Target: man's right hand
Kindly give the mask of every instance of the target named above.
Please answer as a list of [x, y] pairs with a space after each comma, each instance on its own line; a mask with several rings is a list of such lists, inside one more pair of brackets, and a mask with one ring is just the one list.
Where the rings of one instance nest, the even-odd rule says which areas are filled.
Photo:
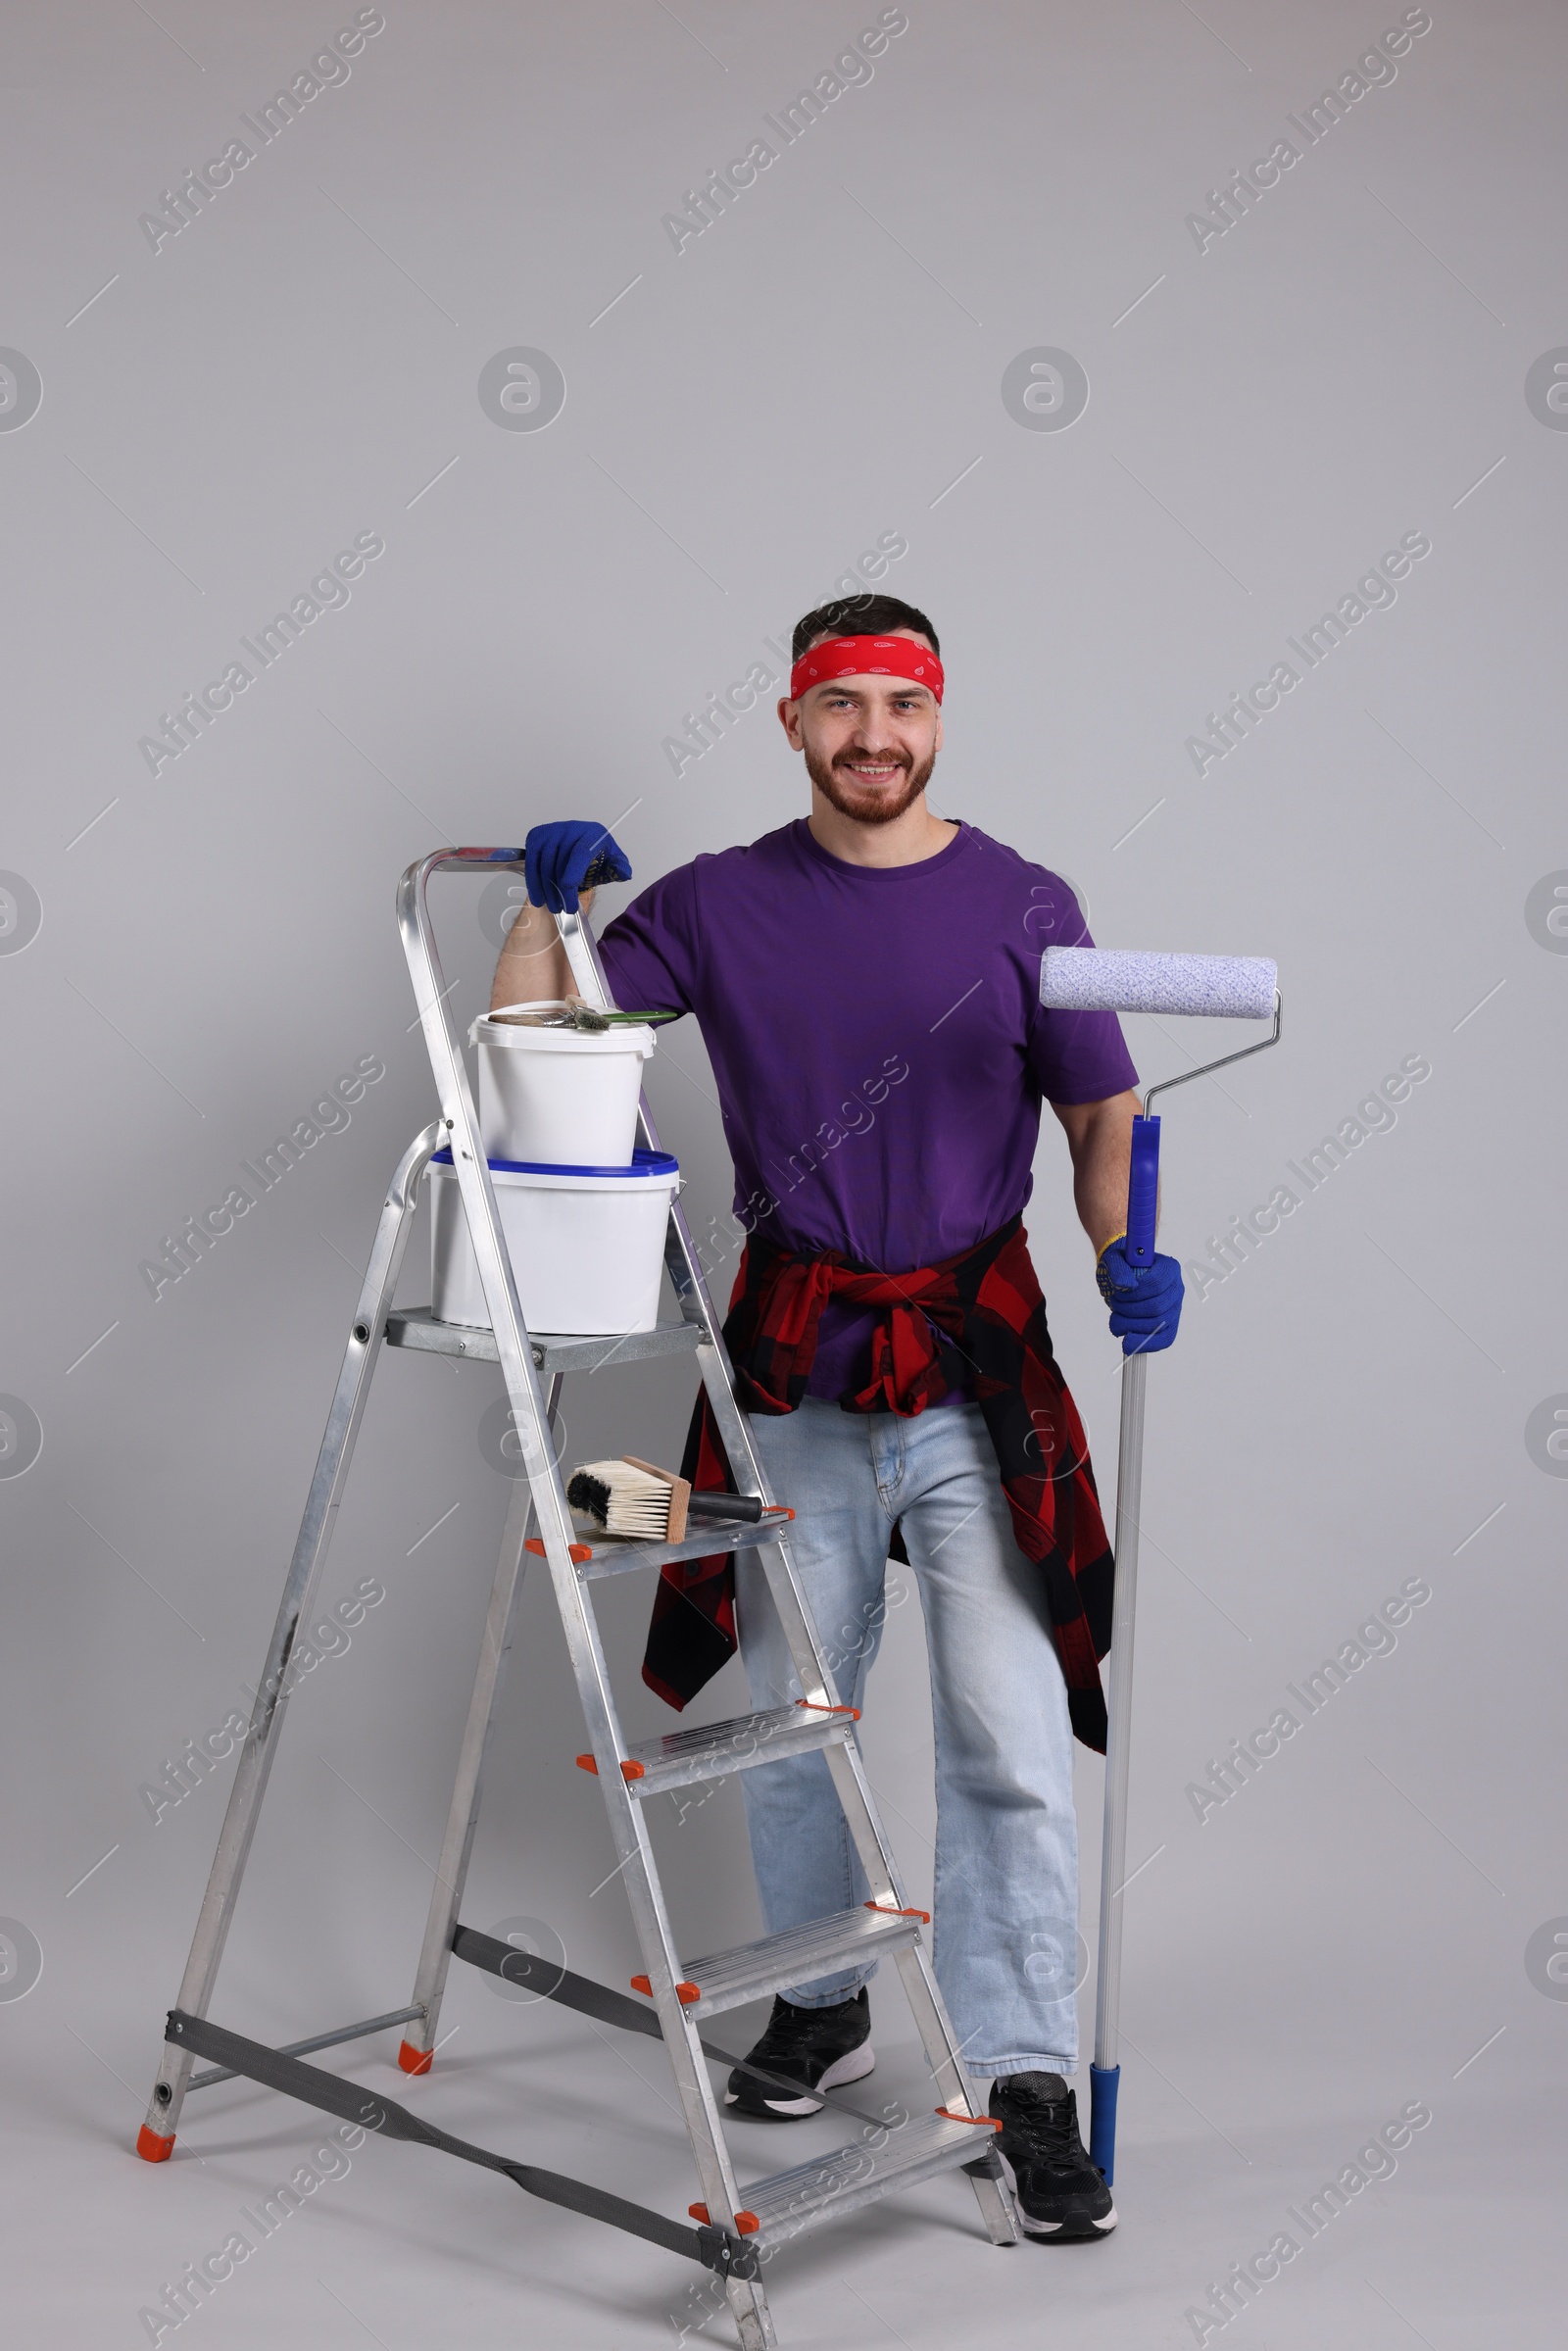
[[578, 911], [580, 891], [613, 880], [626, 881], [633, 877], [628, 859], [605, 826], [586, 820], [564, 820], [536, 825], [529, 830], [525, 843], [525, 879], [529, 902], [554, 913]]

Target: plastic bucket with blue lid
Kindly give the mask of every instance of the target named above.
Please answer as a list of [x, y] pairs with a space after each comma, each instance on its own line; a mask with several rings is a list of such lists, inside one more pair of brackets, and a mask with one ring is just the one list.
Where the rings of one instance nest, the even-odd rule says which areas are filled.
[[[491, 1177], [525, 1322], [531, 1331], [608, 1336], [643, 1331], [656, 1327], [669, 1204], [680, 1186], [678, 1162], [667, 1153], [637, 1150], [627, 1164], [585, 1166], [489, 1157]], [[436, 1319], [482, 1329], [491, 1325], [450, 1149], [441, 1151], [430, 1160], [432, 1313]]]

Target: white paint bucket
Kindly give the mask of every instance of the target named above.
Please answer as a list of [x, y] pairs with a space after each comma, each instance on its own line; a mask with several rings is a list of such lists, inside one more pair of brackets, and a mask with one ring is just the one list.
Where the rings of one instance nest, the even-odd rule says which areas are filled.
[[[477, 1049], [479, 1120], [485, 1151], [493, 1158], [552, 1166], [624, 1167], [632, 1162], [643, 1062], [654, 1053], [655, 1033], [651, 1025], [637, 1024], [595, 1033], [572, 1029], [515, 1025], [481, 1016], [468, 1031]], [[504, 1007], [520, 1013], [550, 1009], [543, 1004]]]
[[[668, 1208], [680, 1185], [678, 1163], [670, 1154], [641, 1151], [620, 1166], [525, 1165], [491, 1156], [491, 1176], [525, 1323], [530, 1330], [548, 1334], [617, 1335], [654, 1329], [657, 1319]], [[429, 1162], [432, 1214], [432, 1315], [440, 1321], [489, 1329], [489, 1315], [450, 1149]]]

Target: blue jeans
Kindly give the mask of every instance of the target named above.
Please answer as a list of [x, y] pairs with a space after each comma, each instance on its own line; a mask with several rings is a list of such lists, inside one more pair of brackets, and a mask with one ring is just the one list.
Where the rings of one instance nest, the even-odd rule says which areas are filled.
[[[980, 1406], [957, 1403], [910, 1417], [845, 1413], [835, 1403], [808, 1398], [792, 1415], [751, 1417], [754, 1440], [775, 1494], [798, 1511], [791, 1551], [843, 1702], [859, 1705], [885, 1615], [884, 1577], [893, 1524], [900, 1524], [924, 1613], [931, 1677], [937, 1793], [934, 1968], [970, 2073], [979, 2081], [1030, 2070], [1071, 2072], [1076, 2065], [1077, 1843], [1072, 1788], [1072, 1741], [1064, 1681], [1052, 1638], [1042, 1576], [1018, 1548]], [[812, 1753], [741, 1774], [757, 1881], [769, 1933], [851, 1908], [868, 1890], [823, 1755]], [[738, 1627], [754, 1708], [779, 1706], [801, 1691], [755, 1552], [737, 1555]], [[854, 1993], [873, 1970], [859, 1965], [790, 1989], [785, 1997], [804, 2008], [833, 2003]]]

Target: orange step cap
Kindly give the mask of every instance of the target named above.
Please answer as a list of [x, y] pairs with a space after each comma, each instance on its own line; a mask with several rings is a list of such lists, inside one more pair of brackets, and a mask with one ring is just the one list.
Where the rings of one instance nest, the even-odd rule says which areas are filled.
[[[743, 2235], [758, 2231], [760, 2227], [760, 2219], [755, 2213], [745, 2210], [735, 2213], [736, 2230]], [[688, 2207], [690, 2215], [704, 2225], [710, 2225], [709, 2208], [705, 2202], [695, 2202]]]
[[[683, 1980], [676, 1984], [675, 1988], [678, 2000], [685, 2006], [696, 2002], [702, 1997], [700, 1986], [694, 1983]], [[647, 1996], [652, 1997], [652, 1987], [650, 1979], [645, 1973], [630, 1979], [631, 1987]]]

